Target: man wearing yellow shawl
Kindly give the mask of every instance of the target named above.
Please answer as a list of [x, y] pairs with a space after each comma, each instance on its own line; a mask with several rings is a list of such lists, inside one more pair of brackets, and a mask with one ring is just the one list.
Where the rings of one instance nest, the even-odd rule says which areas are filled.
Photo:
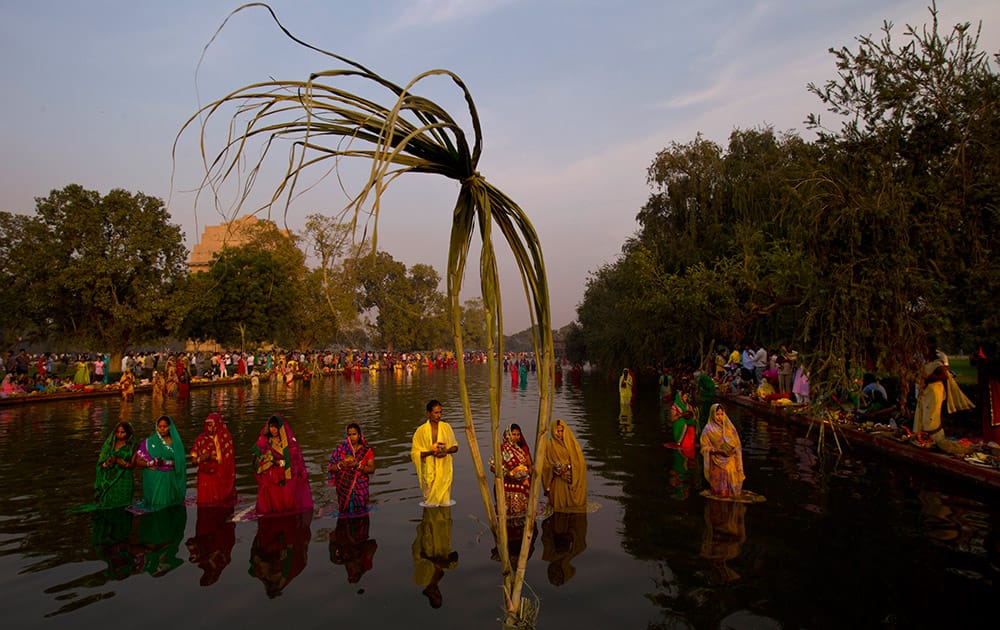
[[430, 400], [426, 407], [427, 421], [416, 430], [412, 438], [411, 458], [416, 468], [419, 483], [424, 499], [422, 505], [426, 507], [447, 506], [454, 504], [449, 497], [453, 476], [453, 466], [452, 455], [458, 451], [458, 445], [451, 427], [442, 421], [442, 406], [438, 400]]
[[586, 463], [580, 446], [572, 432], [562, 419], [556, 419], [545, 450], [544, 460], [541, 467], [541, 480], [550, 505], [555, 511], [586, 512], [587, 498]]

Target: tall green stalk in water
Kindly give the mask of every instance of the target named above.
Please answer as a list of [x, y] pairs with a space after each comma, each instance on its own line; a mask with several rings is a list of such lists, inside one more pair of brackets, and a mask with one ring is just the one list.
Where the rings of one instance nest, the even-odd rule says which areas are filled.
[[[440, 69], [423, 72], [404, 86], [396, 85], [356, 62], [308, 44], [288, 32], [267, 4], [249, 3], [232, 11], [216, 32], [216, 36], [235, 13], [255, 7], [268, 11], [279, 28], [292, 40], [338, 63], [339, 67], [314, 73], [305, 81], [272, 80], [246, 86], [202, 106], [181, 128], [174, 146], [188, 129], [198, 129], [205, 174], [201, 189], [216, 192], [226, 184], [236, 183], [240, 199], [235, 212], [246, 202], [271, 151], [280, 146], [288, 148], [287, 168], [262, 210], [283, 202], [286, 214], [299, 191], [299, 180], [307, 171], [338, 175], [342, 159], [355, 158], [369, 162], [368, 179], [340, 213], [357, 231], [362, 211], [372, 216], [372, 249], [377, 245], [377, 224], [383, 193], [395, 179], [406, 173], [435, 173], [458, 181], [461, 187], [452, 215], [447, 274], [447, 292], [451, 307], [455, 351], [460, 359], [463, 354], [460, 295], [473, 235], [477, 231], [481, 240], [480, 283], [488, 337], [490, 416], [493, 458], [497, 464], [490, 492], [476, 436], [463, 360], [457, 361], [465, 429], [484, 504], [501, 559], [506, 624], [531, 623], [531, 605], [521, 596], [541, 484], [533, 475], [521, 548], [516, 560], [509, 557], [500, 450], [500, 398], [503, 352], [502, 303], [494, 238], [497, 231], [517, 264], [529, 309], [539, 377], [536, 460], [543, 462], [552, 409], [551, 389], [554, 376], [554, 358], [548, 287], [540, 241], [526, 213], [511, 199], [487, 180], [476, 170], [483, 146], [478, 111], [464, 82], [452, 72]], [[414, 91], [420, 82], [435, 75], [450, 78], [464, 96], [472, 126], [472, 141], [446, 110]], [[360, 80], [365, 89], [386, 92], [388, 107], [341, 88], [342, 84]], [[229, 115], [228, 133], [219, 149], [211, 152], [210, 121]]]

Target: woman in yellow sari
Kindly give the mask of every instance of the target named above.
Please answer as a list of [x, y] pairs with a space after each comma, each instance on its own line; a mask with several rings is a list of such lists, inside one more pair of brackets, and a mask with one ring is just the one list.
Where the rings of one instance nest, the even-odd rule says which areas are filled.
[[721, 404], [712, 404], [709, 413], [708, 422], [702, 432], [700, 439], [701, 452], [704, 463], [704, 476], [709, 483], [713, 494], [718, 496], [733, 497], [741, 495], [743, 482], [745, 478], [742, 460], [742, 449], [739, 435]]
[[572, 432], [562, 419], [556, 419], [545, 450], [544, 460], [541, 467], [541, 479], [549, 503], [555, 511], [585, 511], [587, 502], [586, 463], [580, 446]]

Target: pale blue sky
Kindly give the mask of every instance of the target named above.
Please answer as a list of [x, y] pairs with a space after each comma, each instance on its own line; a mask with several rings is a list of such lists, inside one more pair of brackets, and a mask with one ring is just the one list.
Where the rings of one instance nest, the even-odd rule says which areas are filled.
[[[830, 47], [853, 46], [856, 35], [879, 33], [883, 20], [893, 21], [899, 41], [905, 25], [928, 21], [927, 0], [844, 0], [829, 2], [794, 0], [418, 0], [408, 1], [276, 0], [270, 3], [286, 26], [301, 39], [358, 61], [400, 85], [423, 71], [438, 68], [453, 70], [468, 84], [479, 110], [485, 137], [480, 172], [518, 202], [532, 218], [545, 250], [556, 327], [572, 322], [589, 273], [614, 260], [626, 238], [637, 228], [634, 218], [649, 194], [645, 172], [656, 153], [674, 141], [686, 144], [699, 133], [724, 145], [731, 130], [766, 125], [812, 137], [802, 123], [808, 113], [824, 111], [805, 85], [835, 76]], [[331, 62], [292, 43], [279, 33], [262, 9], [236, 15], [209, 50], [198, 77], [195, 70], [202, 50], [227, 14], [241, 3], [216, 0], [0, 0], [0, 62], [6, 87], [0, 119], [0, 210], [31, 213], [35, 199], [73, 182], [103, 193], [117, 187], [161, 197], [192, 247], [204, 226], [222, 221], [211, 206], [192, 207], [199, 173], [196, 135], [183, 136], [175, 180], [171, 188], [171, 147], [182, 124], [203, 103], [247, 84], [270, 78], [307, 79], [310, 72], [331, 68]], [[451, 210], [458, 188], [453, 182], [424, 175], [400, 182], [386, 199], [379, 224], [379, 246], [407, 264], [427, 263], [444, 273]], [[937, 6], [944, 31], [961, 21], [983, 22], [981, 49], [1000, 51], [1000, 3], [993, 0], [941, 0]], [[339, 210], [343, 199], [333, 180], [291, 207], [286, 223], [296, 231], [310, 212]], [[504, 268], [505, 329], [512, 333], [529, 325], [520, 284], [512, 268]], [[418, 90], [456, 114], [463, 110], [457, 92], [441, 80]], [[467, 298], [477, 295], [476, 266], [466, 281]], [[269, 181], [259, 182], [260, 193], [269, 192]], [[271, 158], [280, 169], [283, 151]]]

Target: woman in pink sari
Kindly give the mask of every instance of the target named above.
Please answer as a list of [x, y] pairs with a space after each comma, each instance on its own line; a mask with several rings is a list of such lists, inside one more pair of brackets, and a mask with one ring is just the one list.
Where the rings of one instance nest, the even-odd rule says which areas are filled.
[[745, 476], [743, 467], [741, 442], [737, 431], [721, 404], [714, 404], [710, 409], [708, 422], [702, 432], [700, 439], [701, 452], [704, 463], [704, 475], [709, 484], [714, 495], [728, 497], [741, 496]]
[[338, 498], [338, 511], [342, 514], [362, 514], [367, 512], [369, 497], [369, 475], [373, 474], [375, 469], [374, 453], [363, 436], [360, 426], [356, 423], [351, 423], [347, 426], [344, 442], [331, 454], [328, 464], [328, 484], [336, 487]]
[[255, 446], [254, 470], [258, 485], [258, 494], [256, 509], [257, 515], [289, 514], [312, 509], [313, 502], [302, 451], [289, 424], [281, 415], [273, 415], [261, 430]]

